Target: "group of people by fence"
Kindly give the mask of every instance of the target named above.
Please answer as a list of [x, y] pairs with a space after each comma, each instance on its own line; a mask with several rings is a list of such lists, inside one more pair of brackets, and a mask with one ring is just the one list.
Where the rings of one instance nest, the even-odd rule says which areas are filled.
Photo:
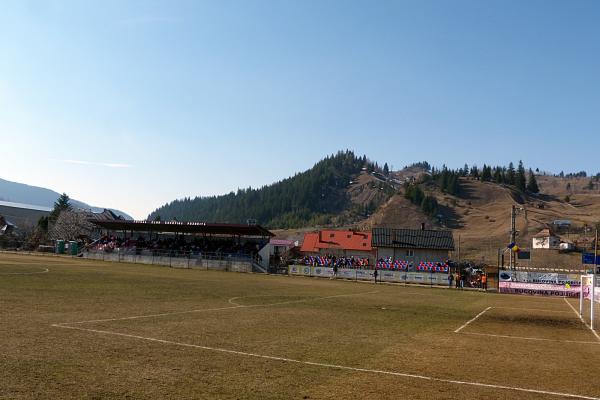
[[415, 264], [411, 261], [388, 258], [380, 258], [374, 264], [367, 258], [356, 257], [352, 256], [348, 257], [331, 255], [308, 255], [303, 258], [303, 264], [316, 267], [332, 267], [354, 269], [370, 269], [391, 270], [406, 271], [444, 273], [449, 271], [449, 262], [421, 261]]
[[464, 287], [477, 288], [487, 290], [487, 275], [483, 272], [478, 273], [474, 274], [467, 274], [463, 271], [457, 271], [455, 272], [450, 272], [448, 275], [448, 285], [450, 289], [453, 285], [457, 289], [463, 289]]
[[215, 254], [224, 254], [250, 256], [256, 256], [260, 250], [261, 244], [248, 241], [242, 242], [227, 238], [203, 238], [197, 237], [187, 241], [184, 236], [174, 237], [163, 237], [155, 239], [148, 239], [142, 236], [135, 239], [131, 238], [125, 239], [114, 236], [107, 235], [93, 243], [89, 248], [91, 250], [108, 252], [112, 252], [116, 250], [134, 252], [139, 253], [145, 250], [149, 250], [157, 254], [165, 253], [183, 255], [198, 255], [206, 253]]
[[372, 269], [372, 264], [368, 258], [363, 258], [351, 256], [352, 257], [338, 257], [334, 255], [314, 256], [310, 255], [304, 257], [303, 261], [305, 265], [325, 267], [349, 268], [354, 269]]

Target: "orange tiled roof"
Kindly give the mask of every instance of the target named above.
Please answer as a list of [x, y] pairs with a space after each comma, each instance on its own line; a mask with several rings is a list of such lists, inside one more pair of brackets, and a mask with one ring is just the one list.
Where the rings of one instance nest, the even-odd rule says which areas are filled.
[[302, 252], [318, 252], [322, 249], [338, 249], [349, 250], [372, 251], [371, 236], [371, 232], [363, 232], [335, 230], [324, 230], [319, 232], [305, 233], [304, 240], [301, 249]]

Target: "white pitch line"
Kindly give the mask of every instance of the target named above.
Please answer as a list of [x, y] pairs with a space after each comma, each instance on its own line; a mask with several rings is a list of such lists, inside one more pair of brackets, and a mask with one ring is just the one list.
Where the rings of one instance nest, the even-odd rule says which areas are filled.
[[510, 307], [505, 307], [495, 306], [492, 308], [501, 309], [508, 309], [517, 310], [534, 311], [547, 312], [562, 313], [569, 313], [570, 315], [570, 311], [555, 310], [551, 309], [530, 308]]
[[109, 331], [61, 325], [55, 324], [53, 327], [91, 332], [101, 334], [112, 335], [149, 341], [163, 344], [180, 346], [236, 355], [290, 363], [321, 367], [340, 370], [345, 370], [375, 374], [386, 375], [444, 383], [513, 391], [539, 394], [552, 396], [592, 400], [600, 400], [600, 397], [597, 397], [567, 393], [500, 385], [477, 382], [464, 381], [398, 372], [354, 367], [309, 361], [304, 361], [282, 357], [272, 356], [213, 347], [197, 345], [154, 338]]
[[514, 339], [526, 340], [539, 341], [544, 341], [561, 342], [568, 343], [587, 344], [591, 344], [600, 345], [600, 343], [595, 341], [584, 341], [566, 340], [554, 339], [531, 337], [526, 337], [507, 335], [492, 334], [472, 332], [463, 332], [460, 334], [466, 335], [487, 336], [492, 337]]
[[4, 273], [0, 273], [0, 275], [28, 275], [39, 274], [48, 273], [49, 271], [49, 269], [47, 267], [46, 269], [42, 271], [30, 272], [18, 272]]
[[265, 304], [245, 305], [240, 305], [231, 301], [241, 297], [234, 297], [228, 300], [233, 306], [214, 308], [190, 310], [184, 311], [150, 314], [122, 317], [101, 319], [58, 323], [52, 326], [62, 326], [79, 324], [108, 322], [140, 319], [162, 317], [174, 315], [227, 310], [233, 309], [265, 307], [298, 303], [343, 297], [372, 294], [378, 293], [380, 291], [372, 291], [369, 292], [346, 294], [296, 300]]
[[493, 307], [488, 307], [478, 314], [473, 318], [454, 331], [454, 333], [459, 333], [462, 329], [466, 328], [469, 324], [473, 322], [481, 316], [486, 312], [492, 308]]
[[[295, 300], [273, 303], [266, 304], [244, 305], [235, 302], [234, 300], [243, 298], [260, 297], [267, 297], [271, 296], [276, 297], [283, 297], [285, 296], [273, 295], [249, 296], [244, 296], [234, 297], [228, 300], [229, 303], [235, 305], [239, 307], [251, 308], [252, 307], [260, 307], [276, 305], [281, 305], [297, 303], [320, 300], [335, 298], [352, 296], [378, 293], [380, 291], [371, 291], [371, 292], [344, 294], [328, 296], [315, 298], [311, 298]], [[296, 297], [294, 296], [288, 296], [291, 297]]]
[[590, 325], [587, 324], [581, 315], [579, 315], [578, 311], [568, 302], [566, 298], [563, 298], [564, 300], [567, 304], [579, 318], [584, 325], [588, 328], [589, 328], [596, 338], [600, 341], [600, 336], [596, 331], [592, 329]]

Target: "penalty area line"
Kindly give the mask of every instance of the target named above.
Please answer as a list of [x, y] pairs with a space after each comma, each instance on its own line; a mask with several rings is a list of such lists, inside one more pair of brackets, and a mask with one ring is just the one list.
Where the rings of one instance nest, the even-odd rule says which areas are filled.
[[579, 315], [578, 311], [572, 306], [566, 298], [567, 297], [563, 297], [564, 300], [567, 304], [573, 311], [578, 317], [585, 326], [590, 329], [590, 330], [599, 341], [600, 341], [600, 337], [596, 331], [592, 329], [590, 325], [586, 323], [586, 322], [581, 315]]
[[465, 335], [482, 336], [511, 339], [523, 340], [538, 341], [546, 341], [564, 343], [589, 344], [600, 345], [600, 342], [594, 341], [587, 341], [567, 340], [555, 339], [532, 337], [528, 337], [508, 335], [493, 334], [474, 332], [462, 332], [461, 334]]
[[272, 356], [227, 349], [192, 344], [122, 333], [110, 331], [54, 324], [53, 323], [52, 327], [90, 332], [101, 334], [117, 336], [134, 339], [144, 340], [157, 343], [198, 349], [235, 355], [305, 365], [341, 370], [351, 371], [407, 378], [450, 384], [471, 386], [476, 387], [495, 389], [562, 397], [590, 400], [600, 400], [600, 398], [591, 396], [568, 393], [550, 391], [484, 383], [433, 377], [429, 376], [375, 369], [361, 368], [310, 361], [297, 360], [284, 357]]
[[486, 312], [490, 310], [493, 307], [488, 307], [478, 314], [473, 318], [454, 331], [454, 333], [458, 333], [465, 328], [470, 324], [480, 317]]

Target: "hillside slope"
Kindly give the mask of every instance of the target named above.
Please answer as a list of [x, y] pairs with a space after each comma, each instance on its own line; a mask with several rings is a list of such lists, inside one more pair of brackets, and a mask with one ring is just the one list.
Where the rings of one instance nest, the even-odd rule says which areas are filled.
[[[418, 228], [423, 221], [428, 228], [436, 228], [445, 227], [453, 229], [457, 245], [461, 243], [461, 257], [496, 264], [498, 249], [505, 249], [509, 241], [511, 208], [513, 204], [522, 209], [518, 212], [516, 223], [518, 234], [517, 244], [526, 249], [531, 246], [532, 237], [541, 230], [550, 226], [555, 219], [566, 219], [572, 221], [574, 227], [567, 233], [562, 234], [563, 239], [572, 241], [579, 238], [584, 226], [591, 227], [600, 222], [600, 195], [580, 190], [570, 195], [570, 203], [563, 200], [565, 193], [556, 190], [554, 195], [524, 195], [509, 186], [465, 178], [461, 178], [461, 193], [456, 196], [445, 194], [433, 185], [421, 185], [428, 194], [435, 196], [439, 204], [438, 214], [442, 223], [423, 214], [419, 208], [405, 199], [402, 193], [395, 195], [371, 217], [362, 223], [361, 227], [368, 229], [377, 226]], [[577, 265], [581, 256], [577, 254], [565, 255], [553, 251], [551, 259], [540, 260], [540, 255], [534, 255], [538, 264], [542, 261], [549, 265]], [[567, 178], [543, 177], [541, 186], [566, 187]], [[458, 259], [458, 250], [453, 256]]]
[[[61, 194], [49, 189], [0, 179], [0, 200], [47, 207], [53, 207], [54, 203]], [[71, 198], [71, 203], [73, 206], [85, 209], [90, 209], [95, 212], [101, 212], [103, 208], [91, 206], [83, 202]], [[122, 216], [127, 219], [133, 219], [129, 215], [119, 210], [111, 210], [115, 213]]]
[[263, 225], [274, 228], [281, 227], [286, 228], [350, 223], [359, 220], [378, 207], [393, 192], [387, 184], [363, 173], [375, 167], [364, 157], [357, 157], [349, 150], [326, 158], [314, 165], [311, 169], [276, 183], [256, 189], [250, 188], [220, 196], [187, 198], [176, 200], [159, 208], [149, 215], [148, 219], [176, 219], [182, 221], [215, 221], [229, 223], [244, 223], [248, 220], [254, 220]]

